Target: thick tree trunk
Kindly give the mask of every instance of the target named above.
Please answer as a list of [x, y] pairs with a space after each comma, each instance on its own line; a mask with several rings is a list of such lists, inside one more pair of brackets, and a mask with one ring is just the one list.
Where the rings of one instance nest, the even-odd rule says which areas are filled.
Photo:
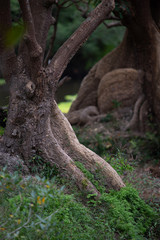
[[86, 169], [94, 175], [97, 170], [101, 173], [104, 179], [103, 183], [107, 191], [112, 188], [118, 190], [125, 185], [122, 180], [112, 167], [94, 153], [79, 143], [68, 121], [60, 111], [54, 99], [59, 80], [66, 66], [82, 44], [96, 28], [114, 8], [114, 1], [103, 0], [68, 40], [62, 46], [58, 51], [47, 67], [43, 69], [43, 58], [45, 50], [45, 44], [49, 28], [52, 22], [52, 5], [55, 0], [33, 0], [27, 1], [19, 0], [20, 7], [22, 12], [23, 20], [26, 27], [26, 33], [19, 48], [18, 57], [14, 52], [13, 47], [7, 48], [5, 44], [5, 39], [6, 33], [11, 28], [10, 5], [10, 0], [3, 0], [1, 7], [2, 13], [0, 16], [1, 23], [5, 21], [7, 15], [7, 25], [0, 26], [0, 51], [1, 69], [4, 76], [8, 81], [10, 85], [10, 98], [7, 123], [4, 135], [0, 144], [0, 149], [13, 155], [19, 155], [24, 161], [27, 166], [32, 157], [38, 154], [47, 162], [58, 167], [61, 174], [74, 180], [81, 190], [99, 195], [99, 193], [95, 186], [90, 182], [84, 174], [77, 166], [77, 162], [82, 163]]
[[[3, 140], [5, 147], [5, 151], [20, 156], [24, 159], [27, 166], [30, 163], [27, 161], [37, 154], [42, 156], [45, 161], [50, 163], [52, 166], [56, 165], [63, 176], [73, 179], [80, 189], [86, 192], [92, 192], [99, 196], [99, 193], [94, 185], [88, 180], [80, 169], [76, 166], [76, 162], [82, 163], [86, 169], [94, 175], [98, 170], [102, 175], [104, 180], [103, 183], [107, 191], [112, 188], [117, 190], [124, 186], [124, 184], [119, 176], [111, 166], [97, 155], [79, 143], [68, 121], [60, 111], [52, 97], [52, 91], [46, 90], [47, 94], [45, 96], [45, 92], [43, 88], [43, 97], [42, 92], [43, 82], [47, 81], [44, 76], [44, 73], [39, 78], [39, 85], [36, 89], [33, 83], [29, 81], [24, 75], [19, 76], [19, 78], [15, 79], [16, 83], [20, 78], [21, 86], [18, 83], [17, 86], [11, 93], [7, 124]], [[21, 90], [23, 85], [24, 93], [20, 95], [19, 86]]]
[[[157, 1], [141, 1], [130, 1], [130, 16], [124, 13], [123, 23], [127, 28], [124, 38], [120, 46], [100, 60], [90, 71], [83, 81], [79, 90], [77, 99], [73, 103], [69, 113], [68, 118], [71, 123], [80, 123], [80, 120], [85, 108], [92, 106], [97, 107], [97, 111], [102, 112], [101, 109], [105, 109], [102, 105], [103, 103], [107, 104], [107, 92], [104, 101], [100, 101], [102, 91], [107, 87], [109, 92], [111, 90], [108, 80], [113, 85], [115, 90], [113, 91], [111, 101], [115, 99], [120, 100], [122, 99], [120, 89], [124, 90], [122, 84], [128, 86], [128, 92], [127, 93], [133, 100], [131, 105], [131, 100], [124, 103], [130, 106], [134, 105], [140, 109], [134, 109], [136, 110], [131, 121], [133, 123], [128, 125], [130, 127], [136, 128], [134, 119], [142, 126], [146, 119], [146, 108], [151, 108], [153, 114], [158, 124], [159, 123], [160, 117], [160, 57], [160, 44], [159, 21], [158, 13], [160, 10], [160, 6]], [[133, 88], [129, 88], [129, 82], [130, 77], [127, 73], [127, 70], [130, 75], [130, 68], [142, 71], [141, 78], [134, 78], [135, 85], [139, 86], [138, 81], [140, 81], [142, 91], [137, 90], [139, 94], [136, 102], [134, 99], [135, 95], [132, 94]], [[124, 73], [122, 80], [120, 74], [118, 80], [116, 80], [117, 73], [116, 69], [120, 69], [120, 73]], [[140, 105], [135, 103], [138, 101], [139, 104], [139, 96], [142, 100]], [[114, 82], [117, 81], [117, 86]], [[148, 105], [146, 103], [142, 104], [147, 101]], [[141, 127], [142, 131], [144, 127]], [[157, 8], [156, 10], [155, 4]]]

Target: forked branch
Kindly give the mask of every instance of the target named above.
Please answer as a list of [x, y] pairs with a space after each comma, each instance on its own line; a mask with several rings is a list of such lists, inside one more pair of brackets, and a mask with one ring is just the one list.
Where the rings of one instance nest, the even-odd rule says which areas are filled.
[[102, 23], [111, 12], [114, 8], [114, 0], [103, 0], [90, 14], [88, 17], [80, 26], [71, 36], [59, 49], [51, 61], [51, 62], [47, 67], [50, 72], [53, 72], [53, 75], [54, 83], [57, 83], [64, 71], [67, 65], [79, 49], [81, 46], [88, 38], [91, 34], [97, 27], [100, 23]]

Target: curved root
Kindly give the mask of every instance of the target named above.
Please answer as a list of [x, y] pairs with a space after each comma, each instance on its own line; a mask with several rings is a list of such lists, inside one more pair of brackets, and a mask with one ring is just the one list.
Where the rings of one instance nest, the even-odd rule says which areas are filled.
[[72, 112], [68, 113], [66, 116], [70, 123], [74, 125], [75, 124], [84, 125], [94, 121], [98, 118], [98, 113], [99, 115], [98, 108], [95, 106], [87, 106], [89, 107]]
[[142, 105], [145, 100], [145, 96], [142, 94], [137, 100], [134, 107], [134, 110], [132, 118], [125, 128], [124, 130], [126, 131], [126, 130], [130, 129], [134, 129], [138, 128], [139, 120], [139, 112]]
[[[103, 176], [105, 186], [107, 191], [110, 189], [114, 189], [119, 190], [120, 188], [125, 186], [125, 185], [122, 180], [113, 168], [104, 160], [96, 154], [81, 144], [79, 142], [76, 136], [69, 123], [62, 113], [60, 111], [57, 106], [55, 102], [54, 101], [54, 106], [52, 114], [51, 122], [50, 123], [52, 135], [53, 133], [56, 138], [56, 143], [59, 149], [60, 147], [61, 149], [61, 154], [63, 150], [64, 157], [65, 155], [66, 157], [63, 164], [65, 167], [66, 163], [64, 162], [69, 161], [71, 161], [67, 163], [67, 167], [71, 164], [74, 165], [74, 161], [77, 161], [83, 164], [85, 168], [89, 171], [94, 175], [97, 171]], [[73, 171], [70, 169], [68, 173], [72, 175]], [[56, 152], [58, 156], [59, 154], [60, 149]], [[61, 161], [59, 161], [59, 164], [61, 164]], [[71, 160], [66, 160], [69, 158]], [[76, 169], [75, 166], [74, 169]]]
[[146, 124], [145, 124], [147, 119], [148, 113], [148, 109], [149, 107], [148, 102], [149, 101], [145, 100], [142, 105], [140, 109], [139, 120], [140, 120], [139, 123], [140, 131], [143, 132], [145, 131]]

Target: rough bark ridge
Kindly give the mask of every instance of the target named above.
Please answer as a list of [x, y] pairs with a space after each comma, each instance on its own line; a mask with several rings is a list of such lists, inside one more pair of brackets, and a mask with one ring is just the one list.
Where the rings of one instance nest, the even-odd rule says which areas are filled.
[[[135, 105], [135, 111], [131, 120], [128, 126], [129, 127], [134, 129], [141, 125], [141, 129], [144, 130], [147, 111], [148, 108], [151, 108], [157, 122], [159, 122], [160, 118], [160, 72], [159, 68], [160, 64], [159, 60], [160, 50], [159, 16], [160, 10], [160, 5], [158, 0], [134, 1], [130, 0], [126, 2], [126, 8], [124, 9], [119, 8], [119, 11], [113, 11], [118, 17], [121, 12], [123, 16], [122, 22], [127, 28], [124, 38], [120, 46], [100, 60], [90, 71], [87, 76], [83, 80], [77, 98], [71, 107], [68, 118], [71, 123], [75, 123], [76, 122], [71, 120], [77, 118], [77, 122], [79, 121], [81, 114], [87, 106], [94, 106], [100, 114], [105, 112], [106, 113], [113, 108], [112, 100], [122, 102], [122, 106], [126, 105], [130, 106]], [[143, 99], [140, 104], [136, 104], [139, 98]]]
[[[0, 6], [3, 12], [0, 17], [2, 23], [8, 15], [9, 20], [8, 24], [9, 28], [4, 29], [0, 29], [1, 38], [0, 39], [0, 50], [3, 76], [6, 76], [6, 69], [8, 70], [7, 79], [10, 85], [10, 99], [7, 124], [1, 145], [2, 150], [14, 155], [18, 155], [23, 158], [26, 165], [29, 166], [29, 159], [38, 154], [42, 156], [44, 160], [50, 162], [51, 165], [56, 165], [59, 169], [62, 175], [72, 178], [81, 190], [94, 193], [99, 196], [99, 193], [94, 185], [86, 178], [81, 170], [77, 166], [76, 162], [81, 162], [88, 170], [94, 174], [97, 170], [101, 172], [104, 178], [104, 183], [107, 192], [110, 188], [119, 189], [125, 185], [121, 179], [111, 166], [94, 153], [79, 143], [68, 121], [59, 110], [54, 99], [55, 92], [57, 88], [59, 80], [65, 68], [70, 60], [77, 51], [81, 45], [114, 8], [114, 1], [103, 0], [85, 21], [62, 46], [55, 55], [48, 66], [43, 67], [43, 63], [46, 39], [50, 24], [52, 23], [52, 17], [51, 12], [54, 1], [48, 0], [33, 0], [27, 1], [19, 0], [26, 31], [24, 38], [20, 45], [18, 55], [15, 54], [13, 47], [9, 50], [5, 45], [5, 34], [11, 26], [10, 11], [10, 7], [9, 0], [3, 0], [4, 4]], [[14, 70], [10, 63], [14, 59]]]

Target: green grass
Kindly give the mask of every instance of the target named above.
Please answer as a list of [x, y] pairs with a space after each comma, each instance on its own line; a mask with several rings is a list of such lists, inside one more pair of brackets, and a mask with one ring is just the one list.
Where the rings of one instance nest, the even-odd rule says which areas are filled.
[[69, 110], [71, 106], [72, 102], [60, 102], [58, 105], [59, 109], [64, 113], [68, 113]]
[[66, 101], [64, 102], [60, 102], [58, 105], [59, 109], [64, 113], [68, 113], [69, 110], [73, 101], [76, 99], [77, 95], [78, 94], [74, 95], [66, 95], [65, 98]]

